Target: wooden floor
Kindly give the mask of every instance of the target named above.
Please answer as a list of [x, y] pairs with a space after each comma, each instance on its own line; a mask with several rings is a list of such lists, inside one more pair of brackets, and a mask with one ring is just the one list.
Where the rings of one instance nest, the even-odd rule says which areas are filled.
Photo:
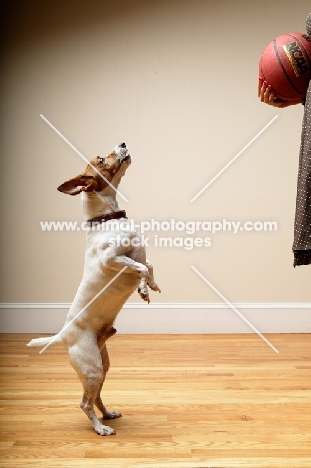
[[70, 467], [132, 468], [181, 467], [227, 468], [242, 467], [274, 468], [311, 467], [311, 335], [268, 335], [268, 338], [279, 351], [278, 355], [256, 335], [117, 335], [108, 341], [111, 366], [104, 389], [103, 399], [108, 408], [120, 409], [124, 417], [106, 423], [116, 429], [117, 436], [102, 437], [95, 434], [89, 421], [79, 407], [82, 387], [68, 361], [67, 355], [61, 345], [50, 346], [41, 356], [38, 349], [24, 346], [34, 335], [1, 335], [1, 453], [0, 466], [7, 468]]

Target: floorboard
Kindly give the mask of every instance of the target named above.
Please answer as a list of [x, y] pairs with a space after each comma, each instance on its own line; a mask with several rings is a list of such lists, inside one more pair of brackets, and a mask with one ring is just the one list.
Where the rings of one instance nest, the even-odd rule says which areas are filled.
[[0, 393], [0, 466], [7, 468], [15, 467], [74, 468], [104, 467], [111, 468], [233, 468], [237, 467], [276, 468], [311, 468], [311, 336], [306, 334], [268, 335], [269, 340], [279, 351], [278, 355], [256, 335], [115, 335], [108, 342], [111, 365], [103, 391], [103, 400], [107, 407], [120, 410], [124, 417], [105, 423], [116, 429], [117, 435], [104, 438], [95, 434], [89, 421], [79, 407], [82, 394], [82, 388], [62, 345], [52, 345], [40, 356], [38, 348], [29, 348], [25, 345], [35, 335], [0, 335], [0, 368], [1, 372]]

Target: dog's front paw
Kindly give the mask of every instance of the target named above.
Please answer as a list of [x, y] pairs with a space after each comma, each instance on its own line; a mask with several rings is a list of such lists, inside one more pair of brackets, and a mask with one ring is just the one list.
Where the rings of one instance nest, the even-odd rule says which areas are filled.
[[138, 293], [139, 293], [141, 298], [149, 304], [150, 302], [149, 294], [148, 289], [147, 287], [139, 287], [138, 289]]
[[116, 431], [112, 428], [111, 427], [100, 424], [97, 424], [95, 428], [95, 431], [98, 435], [105, 436], [115, 435], [116, 433]]
[[149, 283], [148, 281], [148, 285], [153, 291], [161, 293], [161, 290], [157, 284], [153, 281]]

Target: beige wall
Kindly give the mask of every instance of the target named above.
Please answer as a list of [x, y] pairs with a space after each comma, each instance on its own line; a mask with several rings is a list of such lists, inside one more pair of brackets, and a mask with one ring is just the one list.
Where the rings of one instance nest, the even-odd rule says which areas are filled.
[[[305, 19], [310, 10], [310, 0], [285, 1], [217, 0], [127, 0], [121, 1], [77, 0], [55, 1], [7, 0], [1, 88], [3, 92], [1, 124], [1, 245], [2, 287], [1, 302], [71, 302], [82, 275], [85, 242], [83, 232], [42, 232], [38, 222], [48, 220], [81, 220], [80, 197], [71, 198], [56, 191], [56, 186], [83, 170], [84, 162], [39, 116], [44, 115], [88, 158], [107, 152], [120, 141], [126, 141], [133, 157], [133, 164], [119, 189], [130, 201], [119, 205], [137, 220], [187, 220], [278, 221], [278, 232], [225, 233], [211, 234], [212, 247], [187, 251], [182, 248], [155, 248], [153, 238], [148, 253], [163, 291], [161, 296], [152, 295], [153, 302], [221, 302], [220, 298], [189, 268], [193, 264], [232, 302], [291, 302], [310, 301], [310, 267], [293, 268], [291, 252], [299, 146], [303, 108], [299, 106], [279, 111], [259, 103], [256, 94], [259, 57], [266, 44], [277, 35], [294, 30], [305, 31]], [[276, 115], [280, 116], [196, 201], [190, 203], [191, 198]]]

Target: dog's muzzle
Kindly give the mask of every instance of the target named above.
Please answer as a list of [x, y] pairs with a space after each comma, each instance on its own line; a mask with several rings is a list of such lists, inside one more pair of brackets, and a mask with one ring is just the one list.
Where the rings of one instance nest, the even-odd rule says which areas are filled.
[[128, 153], [125, 157], [121, 158], [121, 163], [128, 161], [132, 160], [131, 159], [131, 157]]
[[124, 162], [132, 160], [131, 159], [131, 157], [129, 153], [125, 143], [123, 142], [114, 148], [115, 153], [116, 152], [118, 159], [121, 165]]

